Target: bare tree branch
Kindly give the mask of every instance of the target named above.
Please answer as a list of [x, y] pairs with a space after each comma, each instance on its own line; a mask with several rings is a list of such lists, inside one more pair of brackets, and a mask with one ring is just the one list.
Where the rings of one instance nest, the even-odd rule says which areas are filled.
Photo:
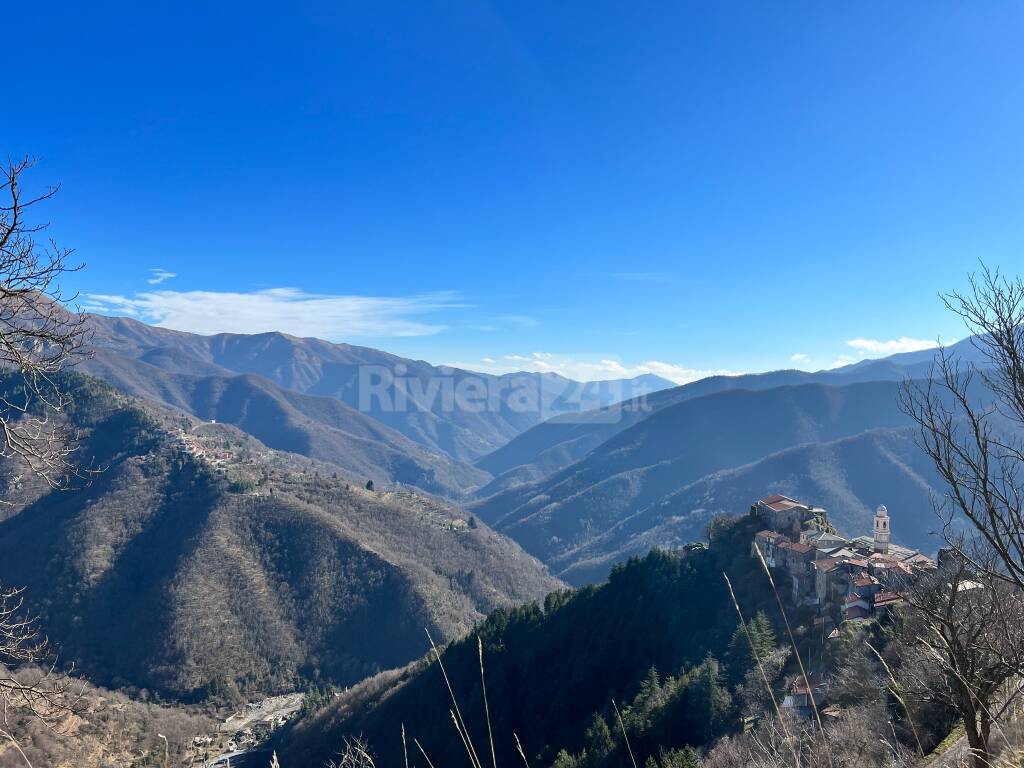
[[[1020, 436], [1024, 430], [1024, 281], [1007, 279], [984, 266], [980, 275], [971, 277], [971, 291], [965, 294], [955, 293], [945, 297], [946, 305], [963, 319], [984, 362], [980, 365], [958, 360], [946, 349], [939, 349], [927, 381], [906, 381], [901, 388], [901, 408], [919, 425], [919, 445], [933, 462], [946, 487], [936, 506], [947, 524], [951, 545], [967, 560], [976, 562], [977, 549], [995, 556], [996, 574], [1024, 589], [1024, 488], [1020, 475], [1024, 457]], [[959, 516], [971, 524], [974, 535], [960, 542], [952, 524]]]
[[0, 457], [15, 457], [26, 462], [30, 470], [54, 489], [67, 489], [77, 480], [88, 480], [90, 472], [81, 468], [76, 460], [77, 437], [57, 416], [69, 403], [59, 375], [88, 353], [89, 332], [83, 316], [68, 310], [66, 304], [74, 299], [63, 296], [57, 281], [64, 273], [82, 268], [69, 262], [73, 251], [59, 247], [54, 241], [40, 242], [37, 237], [48, 224], [28, 222], [32, 206], [50, 199], [57, 191], [56, 186], [35, 197], [24, 196], [21, 178], [35, 164], [27, 157], [0, 169], [0, 286], [0, 371], [18, 378], [18, 386], [8, 387], [0, 397]]

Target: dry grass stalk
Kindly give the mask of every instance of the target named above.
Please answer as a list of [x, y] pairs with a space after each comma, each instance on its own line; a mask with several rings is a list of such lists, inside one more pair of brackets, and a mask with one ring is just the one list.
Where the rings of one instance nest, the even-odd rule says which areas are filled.
[[525, 768], [529, 768], [529, 764], [520, 740], [517, 733], [513, 732], [514, 739], [516, 744], [517, 751], [521, 758], [523, 762]]
[[627, 748], [633, 768], [638, 768], [628, 737], [621, 714], [617, 705], [613, 699], [612, 704], [617, 716], [620, 728], [623, 734], [623, 738]]
[[425, 630], [432, 649], [448, 689], [454, 707], [451, 713], [454, 724], [462, 739], [472, 765], [476, 768], [483, 768], [472, 742], [470, 735], [463, 719], [451, 684], [439, 652], [429, 632]]
[[482, 639], [478, 634], [478, 651], [482, 692], [483, 698], [488, 732], [488, 736], [492, 758], [492, 762], [493, 768], [497, 768], [496, 752], [494, 741], [485, 680], [484, 667], [484, 660]]
[[427, 763], [430, 768], [434, 768], [433, 764], [426, 752], [418, 740], [415, 737], [413, 740], [415, 744], [423, 756]]
[[726, 582], [730, 597], [738, 616], [752, 653], [756, 661], [765, 688], [769, 695], [774, 709], [784, 733], [786, 742], [789, 746], [796, 766], [800, 764], [799, 758], [793, 738], [788, 728], [760, 657], [750, 635], [746, 621], [739, 604], [730, 579], [724, 571], [723, 576]]
[[813, 689], [806, 671], [780, 595], [768, 566], [759, 548], [755, 547], [754, 550], [769, 581], [770, 586], [775, 597], [793, 649], [796, 657], [802, 678], [807, 688], [812, 710], [817, 724], [823, 747], [826, 751], [830, 766], [834, 765], [828, 745], [823, 723], [815, 699]]

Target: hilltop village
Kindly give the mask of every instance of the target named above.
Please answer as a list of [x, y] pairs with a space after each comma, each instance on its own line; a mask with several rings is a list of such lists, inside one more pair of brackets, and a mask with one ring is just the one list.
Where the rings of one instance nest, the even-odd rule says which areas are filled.
[[830, 524], [823, 508], [811, 506], [776, 493], [760, 500], [751, 506], [750, 513], [766, 527], [754, 535], [751, 552], [755, 555], [759, 552], [769, 567], [780, 569], [789, 575], [792, 601], [796, 604], [816, 607], [820, 615], [849, 620], [865, 620], [878, 611], [903, 601], [895, 585], [908, 582], [919, 571], [936, 568], [936, 561], [922, 553], [892, 543], [890, 539], [890, 518], [886, 506], [879, 506], [874, 514], [873, 535], [847, 539], [839, 535]]

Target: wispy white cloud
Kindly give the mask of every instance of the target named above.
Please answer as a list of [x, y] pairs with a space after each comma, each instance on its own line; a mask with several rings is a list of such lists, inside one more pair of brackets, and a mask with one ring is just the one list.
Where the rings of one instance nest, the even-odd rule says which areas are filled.
[[408, 297], [383, 297], [313, 294], [294, 288], [281, 287], [248, 292], [187, 291], [160, 290], [129, 295], [86, 294], [84, 310], [98, 313], [130, 315], [155, 325], [202, 334], [280, 331], [298, 336], [311, 336], [336, 341], [360, 337], [373, 338], [423, 336], [435, 334], [445, 329], [445, 325], [423, 319], [427, 315], [451, 308], [464, 307], [453, 293], [439, 293]]
[[856, 350], [863, 355], [889, 356], [893, 354], [926, 350], [939, 346], [939, 342], [932, 340], [923, 340], [906, 337], [884, 341], [875, 339], [857, 338], [846, 341], [846, 345]]
[[150, 270], [151, 276], [147, 281], [150, 285], [158, 285], [170, 279], [177, 277], [177, 273], [172, 272], [159, 268], [153, 268]]
[[790, 356], [790, 361], [796, 363], [806, 363], [810, 361], [810, 357], [806, 354], [802, 353], [795, 353]]
[[699, 369], [662, 361], [651, 360], [628, 366], [615, 359], [590, 355], [558, 355], [548, 352], [535, 352], [530, 355], [514, 354], [484, 357], [475, 362], [449, 362], [452, 367], [498, 374], [520, 371], [554, 373], [579, 381], [589, 381], [630, 378], [645, 374], [656, 374], [679, 385], [714, 375], [735, 375], [739, 372], [720, 369]]
[[829, 370], [842, 367], [857, 362], [857, 358], [849, 355], [840, 354], [832, 364], [828, 368]]
[[519, 329], [532, 328], [539, 326], [540, 322], [535, 318], [530, 316], [513, 314], [499, 317], [498, 320], [503, 323]]
[[607, 273], [607, 276], [617, 280], [632, 282], [667, 282], [671, 280], [673, 276], [669, 273], [665, 272], [649, 271], [637, 271], [633, 272], [619, 272]]

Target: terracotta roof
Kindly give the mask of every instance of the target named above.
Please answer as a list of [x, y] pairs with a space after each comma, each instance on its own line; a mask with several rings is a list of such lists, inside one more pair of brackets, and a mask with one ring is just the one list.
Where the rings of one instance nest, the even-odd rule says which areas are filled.
[[876, 593], [874, 601], [875, 605], [878, 606], [902, 601], [903, 597], [897, 593], [888, 591]]
[[770, 530], [763, 530], [756, 533], [755, 537], [774, 539], [780, 538], [784, 538], [783, 534]]
[[835, 558], [824, 558], [813, 561], [812, 566], [820, 571], [825, 572], [830, 571], [842, 564], [842, 560]]
[[773, 494], [759, 501], [759, 503], [769, 508], [774, 511], [779, 512], [785, 511], [797, 507], [806, 507], [802, 503], [780, 494]]
[[866, 573], [856, 573], [852, 580], [853, 584], [858, 587], [869, 586], [877, 582], [876, 580]]
[[809, 693], [810, 689], [808, 683], [816, 690], [820, 689], [820, 685], [812, 673], [806, 681], [803, 677], [797, 677], [793, 682], [791, 686], [791, 693], [795, 695], [804, 695]]
[[815, 549], [812, 545], [803, 543], [792, 543], [789, 548], [798, 553], [803, 554], [807, 554]]

